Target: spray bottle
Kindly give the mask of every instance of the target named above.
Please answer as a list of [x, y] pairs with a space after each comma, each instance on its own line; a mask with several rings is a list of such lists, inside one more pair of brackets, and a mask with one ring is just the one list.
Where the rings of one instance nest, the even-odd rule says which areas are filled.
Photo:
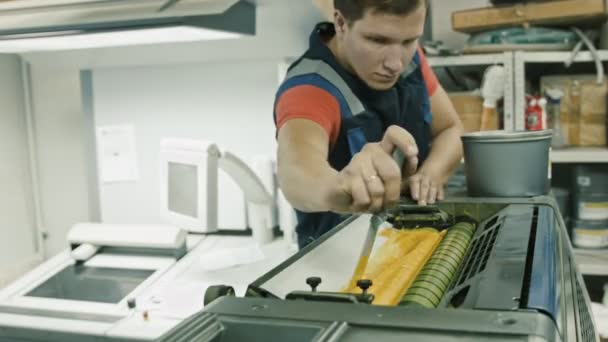
[[564, 96], [564, 92], [557, 88], [551, 88], [546, 90], [546, 95], [549, 100], [549, 112], [551, 123], [551, 127], [553, 131], [552, 142], [552, 148], [560, 148], [566, 145], [564, 133], [561, 127], [560, 116], [560, 110], [561, 100]]

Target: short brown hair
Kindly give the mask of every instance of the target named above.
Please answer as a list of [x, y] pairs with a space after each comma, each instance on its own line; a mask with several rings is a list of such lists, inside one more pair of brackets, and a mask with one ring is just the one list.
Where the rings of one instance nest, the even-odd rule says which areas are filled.
[[362, 18], [367, 10], [370, 9], [377, 12], [400, 15], [407, 15], [419, 8], [419, 6], [426, 4], [426, 0], [334, 0], [334, 5], [335, 9], [340, 11], [346, 20], [352, 23]]

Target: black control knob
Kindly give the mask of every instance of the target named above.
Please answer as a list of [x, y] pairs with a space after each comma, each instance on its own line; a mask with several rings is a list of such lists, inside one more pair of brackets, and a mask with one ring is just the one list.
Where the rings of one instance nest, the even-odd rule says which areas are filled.
[[136, 300], [133, 298], [131, 298], [127, 300], [127, 305], [129, 309], [134, 309], [136, 306]]
[[306, 279], [306, 283], [311, 287], [312, 291], [312, 292], [316, 292], [317, 287], [321, 284], [322, 280], [320, 277], [310, 277]]
[[368, 294], [367, 293], [367, 291], [373, 284], [372, 280], [368, 279], [361, 279], [357, 281], [356, 285], [362, 290], [364, 295]]

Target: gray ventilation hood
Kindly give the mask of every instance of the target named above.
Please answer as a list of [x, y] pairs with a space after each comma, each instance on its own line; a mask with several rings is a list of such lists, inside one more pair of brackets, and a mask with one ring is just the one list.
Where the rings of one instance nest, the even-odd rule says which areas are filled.
[[0, 53], [90, 48], [112, 46], [235, 38], [255, 34], [255, 5], [253, 1], [237, 0], [5, 0], [0, 2]]

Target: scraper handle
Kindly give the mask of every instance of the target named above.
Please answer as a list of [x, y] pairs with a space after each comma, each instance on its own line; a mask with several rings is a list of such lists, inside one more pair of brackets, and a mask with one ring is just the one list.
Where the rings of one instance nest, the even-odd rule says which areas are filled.
[[[403, 172], [406, 160], [404, 153], [398, 148], [395, 148], [395, 149], [392, 155], [393, 159], [397, 164], [398, 165], [401, 172]], [[406, 203], [417, 206], [417, 203], [408, 197], [402, 195], [400, 198], [400, 204]], [[403, 187], [402, 185], [402, 189], [403, 191]]]
[[399, 166], [400, 170], [402, 170], [405, 162], [405, 156], [402, 151], [398, 148], [395, 148], [395, 149], [392, 155], [393, 159], [397, 164]]
[[[397, 148], [395, 148], [392, 154], [392, 157], [398, 166], [401, 172], [411, 172], [415, 173], [417, 170], [417, 166], [419, 165], [414, 165], [414, 166], [413, 170], [406, 170], [406, 163], [409, 163], [408, 162], [405, 155], [401, 149]], [[412, 174], [408, 174], [408, 176], [414, 175]], [[402, 176], [404, 176], [403, 173]]]

